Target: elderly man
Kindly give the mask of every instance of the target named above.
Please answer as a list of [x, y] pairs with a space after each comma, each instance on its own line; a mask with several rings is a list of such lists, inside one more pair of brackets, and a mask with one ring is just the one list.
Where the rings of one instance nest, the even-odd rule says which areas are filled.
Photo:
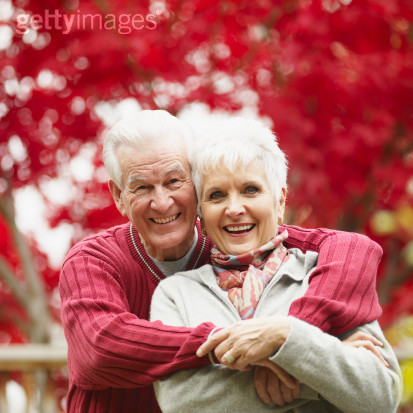
[[[195, 351], [204, 343], [215, 326], [207, 322], [194, 328], [169, 327], [157, 322], [148, 322], [152, 294], [160, 280], [177, 272], [197, 268], [208, 263], [211, 244], [207, 237], [202, 236], [196, 213], [196, 198], [191, 179], [187, 153], [190, 148], [191, 133], [183, 122], [164, 111], [142, 111], [130, 119], [120, 121], [111, 129], [104, 143], [103, 158], [110, 177], [109, 187], [119, 212], [130, 221], [126, 224], [120, 225], [87, 238], [73, 247], [63, 264], [60, 283], [62, 303], [62, 320], [69, 348], [68, 361], [70, 384], [67, 400], [67, 411], [71, 413], [101, 413], [160, 412], [152, 387], [153, 382], [180, 369], [196, 368], [214, 362], [213, 353], [198, 359]], [[287, 246], [319, 252], [318, 265], [306, 294], [291, 305], [290, 314], [309, 322], [333, 334], [349, 330], [355, 325], [372, 321], [380, 315], [375, 288], [375, 276], [381, 253], [380, 247], [362, 235], [323, 230], [306, 230], [285, 225], [289, 234]], [[321, 313], [329, 316], [317, 318]]]

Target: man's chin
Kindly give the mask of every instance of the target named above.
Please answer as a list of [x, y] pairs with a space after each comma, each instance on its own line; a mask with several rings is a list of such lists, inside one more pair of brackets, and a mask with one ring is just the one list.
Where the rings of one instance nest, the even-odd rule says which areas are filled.
[[180, 233], [180, 231], [168, 231], [168, 232], [161, 234], [158, 236], [153, 238], [151, 245], [157, 249], [160, 250], [180, 249], [184, 249], [188, 250], [192, 244], [194, 239], [194, 235], [192, 231], [189, 235]]

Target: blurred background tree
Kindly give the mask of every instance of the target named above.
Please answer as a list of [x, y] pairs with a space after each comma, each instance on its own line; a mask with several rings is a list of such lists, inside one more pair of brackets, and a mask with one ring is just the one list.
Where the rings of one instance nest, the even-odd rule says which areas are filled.
[[[88, 234], [121, 222], [106, 186], [107, 177], [100, 158], [102, 139], [108, 127], [127, 110], [162, 108], [192, 121], [198, 112], [239, 113], [264, 119], [276, 133], [290, 163], [288, 210], [288, 222], [307, 227], [323, 226], [368, 234], [385, 249], [378, 276], [378, 292], [384, 311], [381, 322], [393, 344], [404, 354], [412, 353], [413, 264], [413, 3], [408, 0], [259, 0], [255, 1], [205, 0], [93, 0], [0, 0], [0, 342], [50, 342], [53, 322], [60, 320], [57, 288], [60, 262], [70, 246]], [[41, 200], [43, 215], [34, 220], [44, 224], [38, 231], [26, 231], [22, 221], [34, 206], [29, 195]], [[408, 411], [413, 392], [413, 364], [406, 355], [402, 362], [406, 385], [404, 411]], [[65, 236], [58, 246], [48, 241], [54, 229]]]

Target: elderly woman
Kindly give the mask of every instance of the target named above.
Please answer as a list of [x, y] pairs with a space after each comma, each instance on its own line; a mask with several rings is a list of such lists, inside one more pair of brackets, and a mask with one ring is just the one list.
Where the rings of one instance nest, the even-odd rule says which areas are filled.
[[[194, 149], [191, 160], [193, 179], [197, 194], [202, 225], [216, 246], [211, 252], [211, 264], [196, 270], [180, 273], [161, 282], [154, 293], [151, 309], [151, 319], [161, 321], [169, 325], [193, 327], [207, 320], [222, 328], [238, 322], [250, 324], [250, 334], [237, 339], [236, 332], [224, 329], [215, 333], [199, 352], [203, 354], [217, 346], [215, 353], [222, 363], [176, 373], [154, 384], [159, 404], [164, 412], [244, 412], [267, 411], [290, 412], [377, 412], [390, 413], [396, 411], [401, 396], [401, 377], [396, 358], [376, 321], [362, 325], [337, 337], [332, 336], [301, 320], [287, 316], [291, 303], [304, 295], [317, 261], [317, 253], [284, 248], [283, 242], [288, 236], [287, 230], [278, 235], [277, 226], [283, 219], [286, 196], [286, 160], [270, 130], [257, 121], [235, 118], [208, 134], [208, 139], [200, 143], [202, 150]], [[283, 369], [300, 383], [299, 394], [283, 397], [290, 402], [282, 406], [262, 402], [256, 394], [253, 384], [252, 364], [271, 367], [282, 376]], [[370, 345], [371, 352], [359, 345], [345, 345], [343, 341], [356, 333], [370, 337], [370, 344], [383, 343], [381, 348]], [[382, 363], [381, 356], [388, 362]], [[288, 385], [288, 378], [283, 379]]]

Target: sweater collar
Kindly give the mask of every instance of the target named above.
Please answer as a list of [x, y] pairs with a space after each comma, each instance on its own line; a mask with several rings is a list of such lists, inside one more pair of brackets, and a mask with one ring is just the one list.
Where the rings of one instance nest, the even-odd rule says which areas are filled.
[[[138, 233], [130, 222], [126, 230], [126, 236], [130, 251], [135, 260], [139, 262], [141, 267], [146, 268], [149, 272], [149, 278], [156, 284], [166, 277], [164, 275], [159, 269], [147, 253], [142, 244]], [[190, 270], [198, 267], [203, 260], [206, 254], [208, 256], [211, 246], [209, 238], [201, 235], [200, 224], [198, 220], [195, 228], [198, 234], [198, 241], [194, 252], [187, 266], [186, 270]]]

